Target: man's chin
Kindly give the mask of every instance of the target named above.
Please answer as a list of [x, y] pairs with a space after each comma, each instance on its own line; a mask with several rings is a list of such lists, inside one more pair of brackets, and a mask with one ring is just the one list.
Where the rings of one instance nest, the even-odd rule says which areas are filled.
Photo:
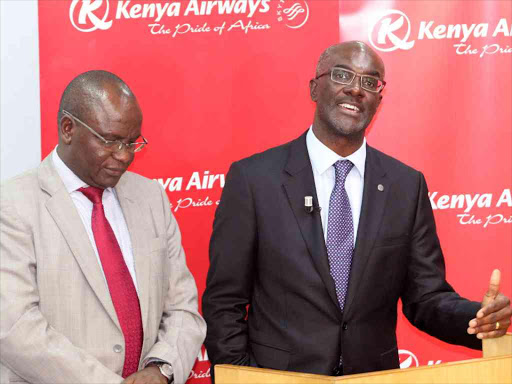
[[94, 186], [92, 183], [91, 185], [102, 189], [111, 188], [115, 187], [119, 181], [122, 175], [120, 176], [111, 176], [109, 175], [96, 180], [94, 180]]
[[338, 127], [334, 127], [333, 132], [338, 136], [348, 139], [358, 139], [364, 137], [365, 127], [352, 127], [342, 126], [344, 127], [336, 126]]
[[345, 137], [355, 137], [364, 136], [364, 132], [366, 128], [367, 124], [365, 124], [366, 119], [362, 119], [362, 117], [356, 118], [349, 116], [344, 116], [333, 120], [331, 126], [333, 132], [338, 135]]

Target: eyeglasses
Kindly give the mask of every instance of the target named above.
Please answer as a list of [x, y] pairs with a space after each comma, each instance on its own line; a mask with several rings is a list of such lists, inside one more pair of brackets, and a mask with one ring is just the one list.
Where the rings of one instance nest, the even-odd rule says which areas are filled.
[[327, 72], [317, 76], [316, 79], [318, 79], [323, 76], [330, 74], [332, 81], [340, 84], [349, 85], [353, 82], [357, 75], [360, 77], [360, 84], [363, 89], [370, 92], [376, 93], [381, 92], [384, 87], [387, 83], [385, 81], [373, 76], [366, 75], [362, 75], [347, 69], [338, 67], [334, 67]]
[[143, 142], [124, 143], [118, 140], [107, 140], [90, 127], [85, 123], [65, 110], [62, 110], [62, 113], [72, 119], [77, 121], [89, 130], [93, 134], [100, 139], [106, 149], [116, 152], [121, 151], [124, 147], [131, 153], [138, 152], [143, 149], [146, 144], [148, 144], [147, 140], [141, 134], [140, 138], [142, 138]]

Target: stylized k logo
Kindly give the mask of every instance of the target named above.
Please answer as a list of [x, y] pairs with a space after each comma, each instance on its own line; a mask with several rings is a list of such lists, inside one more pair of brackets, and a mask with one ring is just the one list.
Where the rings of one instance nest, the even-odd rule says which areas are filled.
[[[406, 15], [402, 12], [397, 10], [390, 10], [380, 17], [369, 32], [369, 39], [371, 43], [376, 49], [387, 52], [393, 51], [398, 49], [407, 50], [411, 49], [415, 43], [414, 41], [407, 42], [411, 32], [411, 27], [410, 22]], [[404, 21], [407, 21], [407, 32], [403, 38], [399, 38], [395, 33], [401, 30], [404, 25]], [[373, 38], [373, 31], [377, 25], [380, 25], [377, 36], [377, 43], [374, 43]], [[393, 21], [393, 17], [390, 15], [399, 15], [399, 18]], [[392, 45], [391, 47], [385, 47], [387, 44], [387, 38]]]
[[[73, 0], [70, 9], [70, 19], [74, 27], [78, 30], [84, 32], [91, 32], [98, 29], [103, 30], [109, 29], [112, 25], [112, 21], [106, 21], [109, 11], [109, 1], [106, 0], [106, 10], [104, 16], [100, 19], [94, 12], [98, 10], [103, 4], [103, 0], [80, 0]], [[87, 28], [78, 26], [75, 22], [75, 9], [79, 3], [81, 6], [78, 17], [78, 24], [82, 26], [86, 25], [89, 21], [94, 26]]]
[[403, 369], [411, 367], [418, 367], [419, 363], [417, 357], [411, 352], [407, 350], [399, 350], [400, 368]]

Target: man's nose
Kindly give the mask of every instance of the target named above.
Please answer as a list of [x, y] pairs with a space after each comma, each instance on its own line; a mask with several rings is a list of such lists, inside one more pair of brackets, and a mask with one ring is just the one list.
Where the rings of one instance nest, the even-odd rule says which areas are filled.
[[131, 163], [132, 159], [133, 159], [134, 153], [130, 152], [127, 148], [127, 147], [123, 145], [121, 149], [113, 152], [113, 157], [117, 160], [123, 163], [127, 164]]
[[343, 90], [346, 94], [350, 94], [354, 96], [362, 97], [363, 95], [363, 91], [361, 87], [361, 77], [358, 75], [356, 75], [351, 84], [346, 85], [343, 89]]

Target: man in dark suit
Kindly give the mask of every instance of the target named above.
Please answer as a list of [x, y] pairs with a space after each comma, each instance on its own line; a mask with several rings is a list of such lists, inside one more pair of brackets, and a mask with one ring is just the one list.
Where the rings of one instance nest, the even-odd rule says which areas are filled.
[[315, 79], [310, 81], [310, 96], [317, 105], [312, 127], [296, 140], [234, 163], [230, 169], [215, 219], [210, 248], [210, 267], [203, 302], [203, 313], [208, 325], [206, 348], [213, 364], [226, 363], [330, 375], [351, 374], [399, 367], [396, 333], [397, 301], [402, 298], [404, 314], [415, 326], [444, 341], [477, 349], [481, 347], [481, 338], [502, 336], [510, 324], [511, 310], [509, 300], [499, 292], [499, 271], [495, 272], [483, 303], [472, 302], [460, 297], [445, 280], [444, 260], [437, 235], [424, 177], [421, 173], [367, 145], [364, 134], [382, 99], [385, 72], [382, 60], [369, 46], [360, 42], [349, 42], [329, 47], [320, 58]]

